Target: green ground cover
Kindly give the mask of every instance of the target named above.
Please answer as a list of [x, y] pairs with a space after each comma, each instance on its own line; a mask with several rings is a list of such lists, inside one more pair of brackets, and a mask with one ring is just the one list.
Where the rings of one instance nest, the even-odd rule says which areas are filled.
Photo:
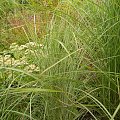
[[43, 0], [5, 0], [0, 2], [0, 75], [0, 119], [3, 120], [120, 120], [120, 85], [119, 81], [120, 77], [120, 46], [119, 48], [120, 40], [120, 4], [119, 0]]

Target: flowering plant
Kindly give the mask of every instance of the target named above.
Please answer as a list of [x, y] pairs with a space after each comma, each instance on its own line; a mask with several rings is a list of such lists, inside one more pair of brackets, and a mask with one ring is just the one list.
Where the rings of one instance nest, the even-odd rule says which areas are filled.
[[31, 73], [34, 72], [39, 72], [39, 68], [36, 64], [32, 63], [33, 61], [34, 60], [30, 58], [33, 58], [38, 54], [42, 53], [41, 55], [43, 55], [43, 52], [43, 50], [42, 52], [44, 46], [41, 44], [39, 44], [34, 42], [30, 42], [28, 43], [27, 43], [23, 45], [19, 45], [16, 43], [12, 43], [9, 48], [8, 50], [3, 50], [5, 51], [1, 52], [0, 57], [0, 66], [8, 67], [21, 68], [26, 71]]
[[[35, 62], [35, 60], [34, 60], [37, 55], [39, 55], [43, 56], [44, 54], [43, 50], [44, 46], [41, 44], [40, 44], [33, 42], [29, 42], [23, 45], [19, 45], [16, 43], [12, 43], [8, 49], [1, 52], [0, 53], [0, 67], [4, 69], [1, 69], [0, 75], [1, 85], [5, 85], [3, 83], [5, 82], [6, 85], [7, 82], [7, 88], [10, 83], [12, 87], [13, 86], [12, 81], [14, 81], [18, 79], [20, 75], [15, 71], [10, 71], [13, 69], [5, 69], [3, 68], [8, 68], [19, 69], [25, 71], [24, 73], [38, 73], [40, 72], [40, 68], [39, 67]], [[27, 79], [31, 80], [30, 79], [27, 75], [27, 78], [26, 75], [22, 75], [22, 79], [24, 76], [27, 81]]]

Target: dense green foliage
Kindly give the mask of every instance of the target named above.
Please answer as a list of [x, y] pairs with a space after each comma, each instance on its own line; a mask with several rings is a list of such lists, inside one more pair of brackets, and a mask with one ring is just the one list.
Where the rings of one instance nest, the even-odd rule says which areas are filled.
[[3, 120], [120, 120], [120, 85], [119, 81], [120, 77], [120, 46], [119, 48], [120, 40], [120, 4], [119, 0], [43, 0], [4, 0], [0, 2], [0, 78], [0, 119]]

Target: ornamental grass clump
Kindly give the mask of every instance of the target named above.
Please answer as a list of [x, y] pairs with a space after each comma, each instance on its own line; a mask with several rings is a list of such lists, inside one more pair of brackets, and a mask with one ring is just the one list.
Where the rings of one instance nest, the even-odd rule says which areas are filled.
[[[24, 120], [30, 119], [31, 120], [119, 120], [120, 116], [119, 112], [120, 110], [120, 85], [119, 81], [120, 73], [120, 52], [119, 47], [120, 39], [120, 28], [119, 30], [120, 22], [120, 4], [119, 0], [65, 0], [55, 0], [56, 4], [51, 9], [53, 2], [44, 0], [43, 1], [29, 0], [24, 0], [20, 1], [16, 0], [15, 3], [19, 3], [22, 8], [14, 9], [11, 14], [15, 17], [23, 14], [22, 18], [27, 15], [27, 13], [33, 16], [33, 19], [27, 24], [26, 16], [24, 21], [25, 25], [15, 27], [11, 26], [6, 22], [8, 18], [10, 18], [9, 13], [7, 19], [2, 21], [6, 24], [1, 26], [2, 36], [4, 40], [10, 39], [17, 42], [13, 43], [9, 43], [10, 47], [0, 53], [0, 59], [0, 110], [0, 119], [3, 120], [19, 119]], [[11, 34], [13, 29], [20, 33], [19, 28], [22, 30], [22, 34]], [[40, 19], [36, 18], [40, 15]], [[20, 11], [17, 14], [16, 10]], [[41, 32], [44, 31], [44, 34]]]

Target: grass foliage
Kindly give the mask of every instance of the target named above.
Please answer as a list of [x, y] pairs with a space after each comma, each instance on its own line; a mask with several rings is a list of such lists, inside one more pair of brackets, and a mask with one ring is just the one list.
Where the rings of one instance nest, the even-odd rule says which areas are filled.
[[41, 0], [43, 1], [35, 0], [4, 0], [0, 2], [0, 78], [0, 119], [3, 120], [120, 120], [120, 85], [119, 81], [120, 77], [120, 46], [119, 48], [120, 40], [120, 4], [119, 0], [52, 0]]

